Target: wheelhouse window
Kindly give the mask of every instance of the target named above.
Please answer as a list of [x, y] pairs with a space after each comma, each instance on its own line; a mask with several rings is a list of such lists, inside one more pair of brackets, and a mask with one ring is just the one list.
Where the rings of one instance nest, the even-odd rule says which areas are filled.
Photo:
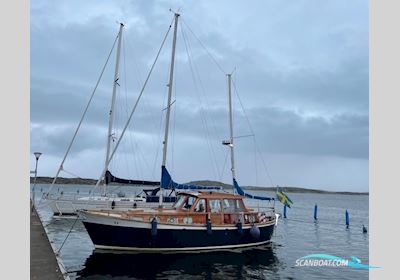
[[216, 199], [211, 199], [210, 201], [209, 199], [210, 212], [213, 213], [220, 213], [221, 211], [221, 203], [219, 199], [218, 200]]
[[191, 208], [191, 207], [194, 203], [196, 201], [196, 197], [190, 196], [188, 196], [188, 197], [184, 204], [183, 205], [183, 209], [187, 209], [187, 210]]
[[205, 199], [199, 199], [199, 200], [194, 209], [195, 212], [203, 213], [206, 212], [206, 206]]
[[224, 199], [223, 201], [223, 205], [224, 213], [231, 213], [235, 212], [235, 200], [233, 199]]
[[187, 196], [183, 195], [182, 195], [178, 196], [178, 197], [174, 205], [172, 206], [176, 209], [177, 209], [181, 208], [184, 203], [187, 199]]
[[223, 201], [223, 205], [224, 213], [245, 212], [244, 211], [244, 209], [242, 201], [238, 199], [224, 199]]

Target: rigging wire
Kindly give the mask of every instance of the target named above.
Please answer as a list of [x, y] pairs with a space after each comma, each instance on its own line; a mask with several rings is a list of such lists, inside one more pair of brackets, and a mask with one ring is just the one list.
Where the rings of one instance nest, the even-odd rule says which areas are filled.
[[[240, 105], [242, 109], [246, 120], [250, 130], [253, 135], [255, 135], [254, 130], [251, 124], [246, 111], [244, 107], [238, 92], [235, 81], [232, 81], [233, 87], [237, 97]], [[267, 175], [269, 179], [272, 186], [275, 186], [270, 175], [269, 170], [265, 161], [263, 157], [260, 149], [258, 145], [257, 144], [256, 139], [254, 136], [254, 140], [256, 147], [257, 150], [260, 155], [260, 157]]]
[[[191, 33], [200, 44], [214, 63], [215, 63], [224, 76], [225, 78], [226, 74], [225, 72], [215, 58], [211, 53], [200, 40], [192, 30], [186, 23], [182, 17], [182, 21]], [[209, 104], [204, 86], [200, 76], [199, 71], [196, 64], [193, 64], [194, 67], [193, 67], [196, 73], [199, 80], [199, 83], [202, 90], [201, 92], [205, 100], [206, 106], [210, 108]], [[215, 135], [217, 135], [218, 139], [223, 139], [223, 137], [219, 137], [218, 130], [216, 128], [215, 122], [213, 118], [209, 118], [211, 119], [211, 123], [215, 132]], [[188, 47], [190, 51], [192, 53], [191, 49], [190, 42], [188, 39]]]
[[[123, 39], [122, 43], [123, 51], [123, 56], [124, 82], [125, 103], [125, 107], [124, 105], [125, 110], [126, 118], [129, 116], [128, 107], [128, 103], [127, 84], [127, 76], [126, 57], [126, 41], [125, 37], [127, 36], [125, 36], [121, 39]], [[124, 153], [125, 162], [127, 170], [127, 174], [132, 174], [130, 173], [131, 169], [130, 162], [128, 159], [128, 157], [129, 153]], [[130, 152], [134, 153], [134, 151], [132, 149]], [[129, 144], [128, 142], [126, 146], [130, 145]], [[130, 137], [127, 138], [130, 139]]]
[[225, 156], [224, 164], [223, 165], [220, 176], [219, 181], [222, 182], [224, 174], [225, 174], [225, 170], [228, 157], [228, 156], [230, 152], [230, 150], [228, 149], [226, 149]]
[[75, 225], [78, 220], [78, 216], [74, 221], [66, 237], [63, 241], [61, 245], [56, 254], [58, 256], [66, 241], [70, 235]]
[[[274, 186], [274, 184], [271, 177], [266, 163], [257, 144], [254, 131], [248, 118], [247, 113], [240, 98], [239, 94], [234, 81], [233, 80], [234, 90], [237, 96], [241, 107], [244, 113], [244, 115], [251, 131], [252, 131], [255, 148], [258, 152], [259, 153], [265, 170], [271, 184]], [[205, 46], [202, 42], [195, 34], [183, 18], [182, 21], [183, 23], [191, 33], [204, 49], [211, 58], [213, 62], [217, 65], [218, 69], [226, 76], [226, 72], [217, 61], [215, 57], [212, 54]], [[255, 155], [255, 162], [256, 168], [255, 166], [256, 178], [256, 184], [257, 186], [258, 182], [257, 159], [256, 154]], [[234, 71], [235, 72], [236, 68]]]
[[[126, 62], [125, 39], [125, 35], [122, 39], [121, 49], [122, 48], [121, 54], [122, 58], [120, 76], [124, 78], [119, 80], [119, 87], [117, 87], [117, 91], [115, 105], [118, 108], [114, 112], [115, 119], [113, 127], [112, 148], [116, 147], [115, 146], [115, 142], [119, 137], [120, 132], [120, 128], [129, 114], [127, 106], [127, 79]], [[116, 170], [120, 171], [124, 168], [128, 168], [129, 164], [128, 162], [127, 153], [120, 153], [122, 152], [116, 154], [114, 159], [109, 165], [108, 170]], [[124, 141], [123, 145], [125, 150], [128, 147]], [[114, 192], [108, 188], [107, 189], [110, 193]], [[126, 113], [126, 116], [123, 114]]]
[[[167, 117], [162, 113], [161, 114], [158, 127], [158, 132], [157, 143], [162, 143], [163, 141], [163, 125], [165, 121], [164, 117]], [[162, 145], [156, 145], [156, 154], [155, 159], [153, 163], [152, 174], [153, 178], [155, 176], [156, 168], [158, 161], [159, 154], [161, 153], [163, 148]], [[161, 111], [162, 112], [167, 108], [167, 96], [169, 95], [164, 93]], [[168, 80], [169, 75], [169, 71], [167, 68], [165, 72], [164, 80]]]
[[[173, 20], [172, 20], [166, 33], [164, 37], [155, 59], [150, 69], [139, 95], [133, 108], [132, 109], [127, 122], [116, 145], [111, 154], [107, 163], [102, 172], [100, 177], [97, 182], [94, 188], [95, 189], [99, 184], [101, 180], [107, 169], [108, 165], [112, 159], [115, 153], [118, 148], [122, 138], [124, 135], [132, 117], [143, 94], [146, 86], [152, 73], [160, 54], [166, 40], [171, 29]], [[64, 240], [60, 249], [59, 249], [57, 254], [59, 253], [64, 245], [77, 221], [79, 219], [79, 215], [78, 214], [71, 228], [70, 229], [68, 234]], [[90, 196], [91, 197], [94, 192], [95, 191], [93, 191]]]
[[[171, 158], [171, 165], [172, 173], [175, 174], [174, 155], [176, 128], [176, 118], [177, 104], [175, 104], [173, 112], [172, 121], [172, 129], [171, 134], [172, 132]], [[173, 90], [173, 102], [171, 105], [176, 102], [177, 98], [177, 87], [178, 65], [180, 64], [176, 63], [175, 64], [175, 70], [174, 72], [175, 74], [173, 78], [174, 79], [173, 82], [174, 85]]]
[[64, 169], [63, 170], [64, 172], [73, 176], [74, 176], [79, 179], [81, 179], [83, 178], [71, 172]]
[[[92, 92], [83, 114], [76, 129], [74, 134], [68, 147], [64, 157], [60, 165], [56, 175], [46, 195], [46, 198], [54, 186], [59, 174], [63, 169], [63, 165], [75, 139], [79, 130], [90, 105], [103, 75], [109, 60], [116, 44], [117, 40], [119, 36], [119, 32], [114, 41], [105, 63], [102, 69], [99, 77]], [[43, 195], [39, 201], [38, 205], [40, 205], [44, 196]]]
[[[136, 170], [136, 176], [143, 177], [142, 174], [139, 162], [138, 156], [136, 152], [136, 148], [135, 135], [133, 132], [129, 131], [128, 134], [130, 136], [126, 138], [128, 138], [128, 142], [126, 146], [131, 149], [133, 159], [134, 163], [133, 165], [135, 170]], [[125, 83], [125, 96], [126, 104], [128, 104], [127, 91], [126, 86], [127, 82], [126, 73], [126, 62], [125, 47], [126, 41], [127, 43], [127, 38], [126, 40], [122, 42], [124, 43], [123, 48], [124, 55]], [[128, 119], [129, 115], [129, 111], [127, 106], [125, 106], [126, 119]], [[128, 165], [128, 167], [127, 173], [130, 178], [131, 172], [132, 172]], [[136, 76], [140, 85], [142, 85], [142, 82], [138, 76]], [[127, 157], [127, 153], [124, 153], [125, 158], [127, 163], [129, 161]]]
[[[199, 81], [199, 84], [201, 89], [200, 94], [203, 98], [205, 102], [205, 104], [207, 108], [211, 108], [210, 103], [208, 100], [207, 96], [205, 93], [206, 91], [200, 75], [200, 72], [197, 66], [197, 64], [193, 63], [193, 69], [194, 69]], [[208, 118], [211, 119], [211, 123], [212, 127], [214, 130], [215, 135], [218, 139], [222, 139], [225, 137], [219, 137], [222, 135], [219, 135], [220, 130], [218, 130], [214, 119], [210, 117]], [[193, 53], [190, 42], [190, 40], [187, 40], [188, 44], [188, 48], [191, 54], [192, 53]], [[207, 53], [213, 61], [215, 59], [208, 51]], [[206, 118], [208, 116], [207, 112], [208, 111], [204, 110]], [[227, 74], [223, 73], [224, 79], [226, 75]], [[187, 37], [185, 32], [185, 37], [189, 38], [188, 35]]]
[[256, 182], [256, 186], [258, 186], [258, 176], [257, 159], [257, 149], [255, 135], [253, 135], [253, 140], [254, 152], [254, 156], [255, 172]]
[[202, 42], [195, 34], [183, 18], [183, 16], [181, 20], [183, 23], [188, 29], [200, 44], [205, 50], [212, 59], [213, 61], [217, 66], [220, 71], [225, 75], [226, 75], [226, 71], [224, 71], [224, 70], [220, 64], [219, 64], [215, 58], [211, 53], [205, 46]]
[[[137, 63], [132, 63], [134, 66], [135, 72], [136, 70], [136, 74], [135, 76], [137, 80], [137, 83], [142, 86], [143, 84], [143, 75], [141, 71], [140, 72], [140, 68]], [[134, 44], [131, 44], [128, 38], [126, 37], [124, 37], [126, 43], [130, 49], [134, 49]], [[138, 58], [137, 60], [133, 51], [132, 53], [132, 57], [133, 57], [132, 61], [134, 62], [138, 60]]]
[[[238, 136], [234, 137], [235, 139], [239, 138], [248, 137], [252, 137], [254, 150], [254, 162], [255, 180], [256, 181], [255, 185], [258, 186], [258, 174], [257, 155], [257, 147], [256, 138], [254, 133], [251, 129], [251, 134], [247, 135]], [[234, 80], [238, 79], [237, 78], [237, 68], [235, 67], [232, 73], [232, 76], [234, 73]], [[241, 103], [240, 102], [241, 107], [244, 108], [243, 104]], [[243, 112], [246, 118], [246, 115], [244, 109], [243, 110]], [[246, 121], [249, 123], [249, 120]], [[236, 94], [238, 95], [237, 92]], [[239, 101], [241, 102], [241, 100]]]
[[[210, 132], [207, 123], [206, 114], [205, 114], [203, 106], [200, 106], [200, 114], [201, 120], [205, 129], [206, 134], [207, 144], [208, 145], [211, 157], [211, 161], [213, 162], [213, 166], [214, 178], [218, 178], [220, 174], [219, 172], [218, 163], [216, 159], [215, 152], [212, 145], [211, 140]], [[182, 36], [184, 41], [185, 48], [187, 55], [188, 59], [194, 86], [195, 90], [196, 93], [199, 100], [199, 103], [202, 104], [202, 100], [200, 95], [199, 92], [199, 88], [196, 79], [196, 74], [193, 68], [193, 60], [191, 54], [191, 49], [189, 44], [186, 38], [185, 32], [181, 29]], [[201, 81], [199, 75], [197, 75], [199, 80]]]
[[132, 134], [132, 139], [134, 150], [134, 154], [133, 154], [136, 167], [137, 172], [137, 176], [138, 176], [141, 178], [143, 178], [143, 173], [140, 157], [140, 151], [139, 146], [137, 142], [134, 131]]
[[168, 35], [170, 30], [172, 26], [172, 20], [171, 23], [159, 49], [155, 59], [152, 65], [145, 81], [138, 97], [132, 109], [129, 117], [125, 126], [117, 143], [109, 158], [109, 159], [105, 166], [103, 171], [102, 171], [101, 175], [98, 180], [95, 187], [99, 185], [101, 180], [104, 175], [109, 163], [112, 159], [115, 153], [119, 146], [120, 142], [124, 135], [128, 126], [129, 126], [130, 122], [140, 100], [144, 92], [144, 90], [149, 80], [160, 54]]
[[[157, 151], [153, 159], [152, 157], [153, 166], [151, 169], [147, 159], [146, 161], [147, 169], [150, 176], [155, 177], [155, 170], [158, 160], [158, 154], [160, 150], [160, 146], [159, 144], [161, 141], [161, 132], [160, 134], [156, 133], [152, 133], [148, 134], [151, 136], [153, 147], [151, 149]], [[163, 114], [160, 114], [160, 122], [155, 114], [149, 114], [152, 121], [153, 129], [156, 131], [161, 131], [163, 117]], [[143, 76], [137, 63], [133, 63], [136, 74], [137, 81], [139, 85], [143, 85]], [[143, 110], [148, 113], [154, 108], [149, 105], [147, 100], [143, 97], [142, 106]], [[135, 132], [130, 132], [131, 138], [135, 138]], [[132, 46], [127, 37], [126, 41], [128, 46]], [[134, 53], [133, 52], [134, 61], [136, 61]], [[142, 150], [139, 151], [143, 154]], [[133, 144], [130, 145], [133, 147]], [[168, 71], [167, 74], [168, 77]]]
[[[118, 130], [117, 126], [119, 123], [121, 119], [121, 105], [118, 98], [120, 96], [121, 88], [120, 84], [121, 82], [119, 78], [118, 87], [117, 86], [116, 89], [115, 101], [114, 105], [113, 118], [114, 118], [113, 123], [111, 134], [111, 138], [110, 147], [111, 151], [114, 147], [114, 143], [115, 139], [118, 139]], [[109, 163], [108, 169], [112, 169], [116, 168], [115, 163], [114, 161]], [[120, 159], [120, 155], [118, 153], [116, 158]], [[105, 185], [104, 189], [105, 193], [107, 190], [106, 186]]]
[[[144, 163], [147, 170], [151, 167], [150, 166], [147, 160], [144, 155], [142, 150], [139, 147], [138, 141], [134, 139], [135, 145], [135, 147], [138, 152], [138, 159], [139, 163], [142, 158], [142, 161]], [[143, 173], [144, 175], [141, 165], [139, 165], [140, 167], [141, 176], [143, 177]], [[140, 158], [141, 156], [141, 159]]]
[[[155, 158], [153, 163], [152, 174], [153, 178], [155, 175], [156, 167], [158, 160], [159, 155], [162, 149], [162, 147], [161, 145], [157, 145], [156, 148], [156, 153]], [[158, 142], [161, 143], [162, 141], [162, 125], [164, 122], [164, 114], [161, 114], [158, 130]], [[163, 108], [165, 108], [167, 101], [167, 95], [164, 95]]]

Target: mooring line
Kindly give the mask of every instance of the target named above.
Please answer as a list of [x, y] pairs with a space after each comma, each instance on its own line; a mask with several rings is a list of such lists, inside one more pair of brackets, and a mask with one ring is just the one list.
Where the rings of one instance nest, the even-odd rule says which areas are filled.
[[78, 214], [77, 217], [74, 222], [67, 235], [60, 247], [56, 254], [59, 255], [60, 252], [69, 236], [73, 229], [76, 223], [79, 218]]

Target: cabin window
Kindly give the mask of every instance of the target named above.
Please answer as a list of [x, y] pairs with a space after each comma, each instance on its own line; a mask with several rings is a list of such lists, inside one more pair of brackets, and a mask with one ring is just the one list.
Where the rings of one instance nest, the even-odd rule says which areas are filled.
[[183, 195], [179, 196], [178, 197], [178, 198], [173, 207], [176, 209], [182, 208], [181, 207], [187, 198], [187, 196], [181, 196]]
[[231, 213], [235, 212], [235, 207], [236, 209], [235, 205], [236, 207], [235, 200], [233, 199], [224, 199], [223, 201], [223, 205], [224, 213]]
[[213, 213], [220, 213], [221, 211], [221, 205], [220, 200], [219, 200], [211, 199], [213, 200], [209, 200], [210, 208], [210, 212]]
[[196, 198], [192, 196], [189, 196], [187, 200], [185, 202], [183, 206], [183, 209], [190, 209], [191, 207], [194, 203], [196, 199]]
[[243, 201], [241, 199], [237, 199], [236, 201], [235, 199], [235, 203], [236, 211], [240, 212], [244, 212], [246, 210], [244, 206]]
[[205, 199], [200, 199], [196, 205], [194, 209], [195, 212], [204, 213], [206, 210], [205, 203]]
[[226, 213], [243, 212], [244, 210], [242, 203], [242, 201], [237, 199], [224, 199], [223, 202], [224, 212]]

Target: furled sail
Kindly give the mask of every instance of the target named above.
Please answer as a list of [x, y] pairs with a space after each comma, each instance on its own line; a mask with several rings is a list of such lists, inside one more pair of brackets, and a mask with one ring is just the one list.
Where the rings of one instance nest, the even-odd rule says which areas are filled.
[[244, 196], [248, 198], [260, 200], [275, 200], [274, 198], [268, 197], [257, 196], [249, 194], [243, 191], [244, 190], [240, 187], [235, 179], [233, 179], [234, 187], [238, 194]]
[[222, 188], [223, 187], [215, 186], [202, 186], [187, 184], [179, 184], [173, 181], [166, 167], [162, 166], [162, 168], [161, 187], [164, 189], [182, 189], [201, 190], [221, 190]]
[[160, 184], [160, 182], [149, 181], [137, 180], [124, 179], [116, 177], [115, 176], [111, 174], [111, 172], [107, 170], [105, 174], [105, 178], [106, 184], [113, 183], [118, 183], [132, 185], [138, 185], [155, 186], [159, 186]]

